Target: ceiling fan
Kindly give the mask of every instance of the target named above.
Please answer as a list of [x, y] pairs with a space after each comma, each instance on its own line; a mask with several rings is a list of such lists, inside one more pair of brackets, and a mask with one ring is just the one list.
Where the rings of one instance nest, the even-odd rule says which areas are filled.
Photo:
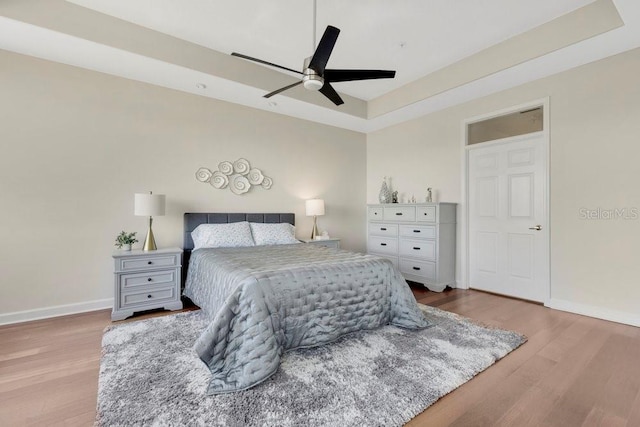
[[305, 59], [302, 72], [235, 52], [231, 55], [278, 68], [302, 75], [302, 79], [295, 83], [285, 86], [263, 96], [268, 98], [301, 84], [308, 90], [318, 90], [336, 105], [345, 103], [330, 83], [349, 81], [390, 78], [395, 78], [395, 71], [383, 70], [337, 69], [325, 69], [340, 32], [338, 28], [328, 25], [313, 55]]

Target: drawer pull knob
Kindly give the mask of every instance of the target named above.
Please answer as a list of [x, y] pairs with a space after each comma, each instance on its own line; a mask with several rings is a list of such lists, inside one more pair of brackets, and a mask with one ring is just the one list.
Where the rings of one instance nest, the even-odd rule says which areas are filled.
[[152, 261], [147, 261], [149, 262], [146, 264], [151, 265], [154, 263]]
[[414, 250], [419, 250], [422, 248], [418, 247], [413, 247]]
[[398, 212], [396, 213], [395, 214], [395, 215], [400, 216], [404, 215], [403, 214], [402, 212]]
[[148, 299], [152, 298], [152, 296], [150, 293], [147, 297]]
[[152, 281], [152, 278], [148, 278], [147, 281], [150, 282]]
[[387, 229], [388, 228], [383, 228], [385, 227], [379, 229], [382, 231], [386, 231]]
[[413, 270], [419, 271], [421, 268], [419, 267], [413, 267], [412, 266]]
[[419, 233], [422, 231], [420, 230], [413, 230], [414, 233]]
[[387, 243], [380, 243], [381, 246], [387, 246]]

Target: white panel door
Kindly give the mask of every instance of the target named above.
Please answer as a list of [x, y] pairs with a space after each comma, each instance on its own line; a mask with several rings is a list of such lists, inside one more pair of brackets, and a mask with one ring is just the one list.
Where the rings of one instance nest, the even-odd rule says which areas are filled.
[[548, 234], [545, 211], [546, 189], [546, 155], [543, 135], [534, 134], [512, 142], [491, 144], [484, 147], [480, 144], [469, 149], [468, 175], [469, 183], [469, 286], [473, 288], [540, 302], [544, 302], [548, 292]]

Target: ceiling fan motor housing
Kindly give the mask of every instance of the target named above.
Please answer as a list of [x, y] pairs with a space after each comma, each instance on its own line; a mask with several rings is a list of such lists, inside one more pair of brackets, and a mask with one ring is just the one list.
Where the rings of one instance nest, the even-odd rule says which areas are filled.
[[316, 73], [313, 69], [308, 68], [304, 70], [304, 75], [302, 80], [305, 89], [309, 90], [313, 90], [315, 91], [319, 90], [323, 87], [324, 83], [324, 79]]

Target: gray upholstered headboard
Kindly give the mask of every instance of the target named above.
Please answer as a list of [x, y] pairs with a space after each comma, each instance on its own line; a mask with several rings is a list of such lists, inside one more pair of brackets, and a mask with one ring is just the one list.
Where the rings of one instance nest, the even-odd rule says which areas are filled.
[[246, 221], [260, 223], [288, 223], [295, 226], [295, 214], [291, 213], [184, 213], [184, 242], [183, 247], [185, 252], [193, 250], [194, 245], [191, 236], [191, 232], [198, 226], [202, 224], [217, 224], [239, 222]]

